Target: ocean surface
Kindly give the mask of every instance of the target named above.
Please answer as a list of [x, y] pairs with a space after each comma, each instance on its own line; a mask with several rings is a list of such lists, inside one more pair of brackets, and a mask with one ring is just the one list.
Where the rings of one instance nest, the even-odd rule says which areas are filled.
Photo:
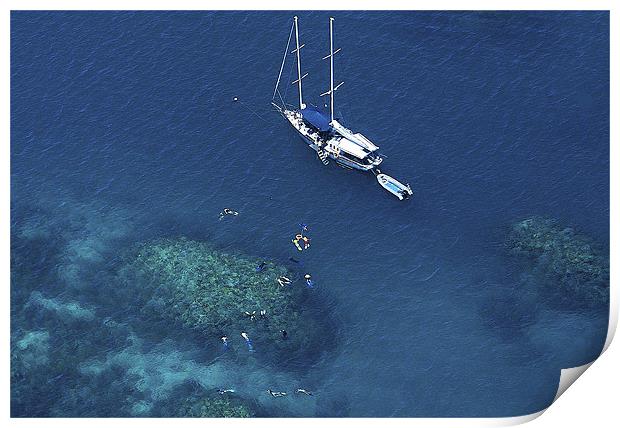
[[[562, 368], [585, 364], [600, 354], [607, 332], [607, 307], [580, 311], [553, 303], [554, 293], [536, 294], [523, 287], [523, 264], [507, 252], [505, 242], [512, 223], [535, 216], [550, 218], [589, 237], [604, 253], [609, 251], [609, 13], [600, 12], [11, 12], [11, 301], [12, 352], [27, 369], [12, 382], [12, 416], [174, 416], [180, 399], [218, 388], [234, 388], [239, 397], [256, 403], [265, 416], [345, 416], [358, 417], [513, 416], [539, 411], [553, 402]], [[220, 250], [286, 263], [293, 255], [317, 282], [313, 292], [332, 317], [334, 346], [302, 370], [244, 364], [245, 359], [222, 356], [218, 342], [172, 323], [145, 319], [139, 307], [123, 306], [115, 278], [124, 255], [139, 243], [182, 236], [208, 242]], [[299, 15], [305, 100], [321, 106], [320, 94], [328, 89], [328, 16], [335, 16], [335, 79], [347, 82], [336, 92], [336, 113], [348, 127], [371, 138], [386, 156], [382, 170], [413, 186], [414, 198], [402, 203], [381, 188], [373, 175], [323, 165], [270, 105], [293, 15]], [[294, 56], [288, 55], [280, 88], [290, 104], [296, 103]], [[299, 254], [290, 242], [302, 222], [307, 224], [312, 248]], [[287, 391], [306, 387], [314, 396], [271, 398], [268, 389]], [[224, 206], [239, 211], [238, 217], [217, 220]]]

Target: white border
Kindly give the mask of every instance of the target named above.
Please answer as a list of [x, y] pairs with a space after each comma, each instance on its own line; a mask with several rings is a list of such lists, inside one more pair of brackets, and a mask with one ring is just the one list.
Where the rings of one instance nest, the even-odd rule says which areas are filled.
[[[3, 1], [2, 27], [4, 36], [0, 40], [0, 50], [2, 54], [3, 82], [1, 89], [3, 97], [2, 110], [3, 152], [0, 183], [3, 195], [0, 216], [5, 238], [10, 236], [9, 166], [10, 116], [10, 10], [236, 10], [292, 10], [293, 3], [289, 1], [264, 0], [260, 3], [245, 1], [214, 2], [191, 0], [123, 0], [93, 1], [63, 0], [52, 2], [39, 0]], [[447, 0], [422, 1], [368, 0], [344, 0], [338, 1], [314, 0], [301, 6], [306, 10], [476, 10], [611, 10], [611, 76], [618, 76], [618, 23], [618, 9], [613, 1], [547, 0], [507, 0], [503, 1], [473, 0], [465, 1]], [[618, 351], [616, 346], [594, 363], [590, 375], [578, 381], [582, 385], [567, 392], [549, 412], [549, 416], [538, 420], [535, 424], [561, 424], [567, 426], [579, 426], [596, 421], [597, 426], [609, 426], [603, 422], [617, 420], [617, 404], [614, 399], [618, 373]], [[216, 423], [237, 426], [250, 423], [254, 426], [290, 425], [305, 426], [316, 423], [317, 419], [279, 419], [227, 420], [135, 419], [129, 420], [105, 419], [25, 419], [9, 419], [9, 424], [19, 426], [30, 426], [34, 423], [52, 426], [82, 427], [85, 423], [94, 427], [106, 427], [113, 423], [131, 424], [141, 426], [166, 426], [172, 423], [184, 426], [203, 426]], [[5, 296], [3, 303], [5, 314], [2, 318], [5, 345], [1, 357], [3, 364], [2, 415], [6, 422], [10, 415], [9, 370], [9, 351], [10, 324], [9, 264], [10, 250], [7, 238], [0, 248], [0, 258]], [[502, 426], [522, 423], [534, 419], [544, 412], [513, 418], [429, 419], [425, 418], [381, 419], [380, 424], [431, 426]], [[617, 288], [614, 283], [616, 269], [620, 266], [618, 251], [611, 251], [612, 288], [610, 326], [605, 348], [609, 347], [617, 326], [618, 312]], [[618, 86], [612, 78], [610, 114], [611, 121], [610, 140], [617, 143], [611, 145], [611, 165], [617, 165], [618, 155], [617, 138]], [[325, 420], [325, 423], [356, 424], [378, 423], [375, 419], [346, 418]], [[618, 188], [611, 185], [611, 219], [618, 213]], [[618, 228], [611, 222], [611, 249], [617, 249], [619, 241]], [[612, 167], [610, 171], [611, 183], [618, 183], [618, 172]]]

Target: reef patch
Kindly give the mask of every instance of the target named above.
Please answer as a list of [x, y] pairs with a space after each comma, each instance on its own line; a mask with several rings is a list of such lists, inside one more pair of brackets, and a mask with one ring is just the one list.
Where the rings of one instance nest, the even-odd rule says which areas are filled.
[[246, 332], [252, 343], [249, 351], [257, 351], [252, 355], [263, 356], [269, 355], [280, 364], [290, 363], [299, 357], [305, 367], [318, 357], [331, 341], [327, 311], [323, 313], [324, 317], [320, 320], [315, 306], [309, 311], [307, 290], [300, 281], [283, 286], [276, 281], [280, 276], [295, 277], [286, 268], [273, 262], [267, 262], [267, 268], [257, 273], [256, 266], [262, 261], [247, 256], [222, 252], [203, 242], [180, 238], [158, 240], [141, 245], [133, 257], [120, 269], [120, 277], [134, 288], [137, 282], [150, 296], [143, 309], [145, 316], [161, 316], [173, 319], [218, 341], [224, 336], [228, 337], [229, 346], [240, 352], [247, 351], [248, 343], [240, 336], [240, 332]]
[[562, 227], [554, 220], [535, 217], [514, 223], [506, 241], [509, 252], [527, 263], [530, 272], [538, 282], [542, 282], [547, 290], [554, 293], [558, 300], [571, 306], [588, 307], [592, 308], [606, 306], [609, 301], [609, 260], [591, 239], [577, 233], [572, 228]]

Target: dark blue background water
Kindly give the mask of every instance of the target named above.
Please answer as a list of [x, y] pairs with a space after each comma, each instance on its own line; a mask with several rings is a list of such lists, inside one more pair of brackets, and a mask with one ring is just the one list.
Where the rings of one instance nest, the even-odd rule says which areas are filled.
[[[519, 295], [520, 268], [502, 246], [511, 223], [535, 215], [554, 218], [588, 235], [607, 249], [609, 238], [609, 14], [593, 12], [299, 12], [306, 99], [316, 103], [330, 81], [324, 57], [328, 47], [328, 16], [335, 16], [335, 45], [343, 50], [336, 58], [336, 79], [346, 80], [335, 99], [345, 124], [374, 140], [387, 156], [383, 170], [412, 185], [416, 197], [402, 204], [378, 186], [373, 176], [322, 165], [269, 106], [293, 12], [151, 12], [71, 13], [15, 12], [11, 14], [11, 95], [12, 225], [17, 232], [37, 212], [48, 225], [70, 220], [74, 228], [59, 262], [27, 257], [22, 262], [44, 296], [79, 301], [92, 276], [109, 264], [113, 254], [128, 245], [162, 235], [184, 235], [207, 240], [232, 251], [285, 260], [291, 254], [290, 238], [301, 220], [309, 224], [313, 246], [304, 261], [320, 285], [318, 291], [341, 320], [338, 349], [306, 371], [304, 381], [320, 395], [311, 411], [298, 404], [269, 404], [277, 416], [279, 406], [295, 415], [408, 416], [500, 416], [530, 413], [545, 407], [554, 398], [561, 368], [587, 363], [599, 353], [606, 334], [607, 314], [563, 312]], [[154, 349], [194, 371], [201, 345], [178, 341]], [[96, 414], [96, 409], [82, 410], [79, 402], [42, 396], [36, 414]], [[514, 296], [517, 308], [509, 305], [491, 317], [485, 309], [506, 295]], [[96, 252], [92, 260], [71, 250], [71, 243], [87, 241]], [[242, 214], [232, 222], [218, 222], [217, 215], [224, 206], [235, 208]], [[53, 382], [66, 394], [79, 382], [67, 375]], [[263, 392], [278, 375], [267, 372], [254, 387]], [[92, 351], [102, 360], [128, 345]], [[163, 343], [173, 335], [160, 325], [153, 327]], [[83, 304], [105, 314], [105, 304], [92, 299]], [[512, 324], [512, 310], [528, 319], [524, 326]], [[293, 388], [294, 379], [283, 378], [281, 388]], [[13, 329], [36, 330], [38, 325], [14, 325]], [[295, 103], [295, 88], [289, 85], [288, 100]], [[288, 85], [290, 59], [282, 79]], [[139, 352], [131, 357], [147, 365]], [[237, 95], [243, 104], [230, 102]]]

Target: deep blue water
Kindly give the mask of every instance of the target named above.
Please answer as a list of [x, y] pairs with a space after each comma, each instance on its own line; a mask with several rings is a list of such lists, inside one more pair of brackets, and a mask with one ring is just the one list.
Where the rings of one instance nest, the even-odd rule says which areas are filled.
[[[327, 84], [328, 16], [335, 16], [336, 78], [347, 82], [336, 94], [336, 109], [347, 125], [373, 139], [387, 156], [383, 170], [412, 185], [416, 196], [403, 204], [379, 188], [373, 176], [323, 165], [269, 105], [291, 23], [292, 12], [13, 12], [11, 16], [11, 163], [13, 267], [23, 273], [12, 281], [12, 328], [17, 341], [32, 330], [49, 334], [41, 349], [81, 338], [85, 323], [52, 321], [65, 313], [33, 304], [33, 292], [56, 302], [76, 302], [95, 313], [96, 322], [122, 324], [127, 331], [47, 379], [44, 360], [34, 388], [21, 390], [22, 402], [13, 401], [13, 416], [96, 416], [165, 415], [178, 385], [186, 378], [208, 387], [234, 386], [242, 397], [258, 400], [273, 416], [508, 416], [535, 412], [547, 406], [555, 396], [561, 368], [589, 363], [601, 350], [607, 330], [607, 311], [564, 311], [520, 291], [521, 265], [506, 253], [503, 243], [511, 223], [532, 216], [550, 217], [587, 235], [607, 251], [609, 244], [609, 13], [599, 12], [299, 12], [306, 100], [317, 103]], [[134, 326], [132, 312], [117, 316], [101, 288], [112, 283], [116, 256], [134, 243], [164, 236], [187, 236], [208, 241], [225, 250], [281, 260], [295, 254], [289, 240], [301, 221], [309, 224], [313, 247], [302, 257], [319, 285], [316, 290], [338, 320], [337, 347], [301, 374], [229, 363], [212, 370], [207, 364], [209, 349], [198, 338], [162, 323]], [[272, 400], [264, 391], [268, 388], [290, 389], [304, 385], [317, 392], [313, 400]], [[86, 369], [92, 361], [108, 358], [116, 368], [105, 377]], [[218, 222], [220, 209], [231, 206], [242, 214], [233, 221]], [[291, 57], [283, 74], [289, 102], [295, 102], [295, 88], [289, 84]]]

